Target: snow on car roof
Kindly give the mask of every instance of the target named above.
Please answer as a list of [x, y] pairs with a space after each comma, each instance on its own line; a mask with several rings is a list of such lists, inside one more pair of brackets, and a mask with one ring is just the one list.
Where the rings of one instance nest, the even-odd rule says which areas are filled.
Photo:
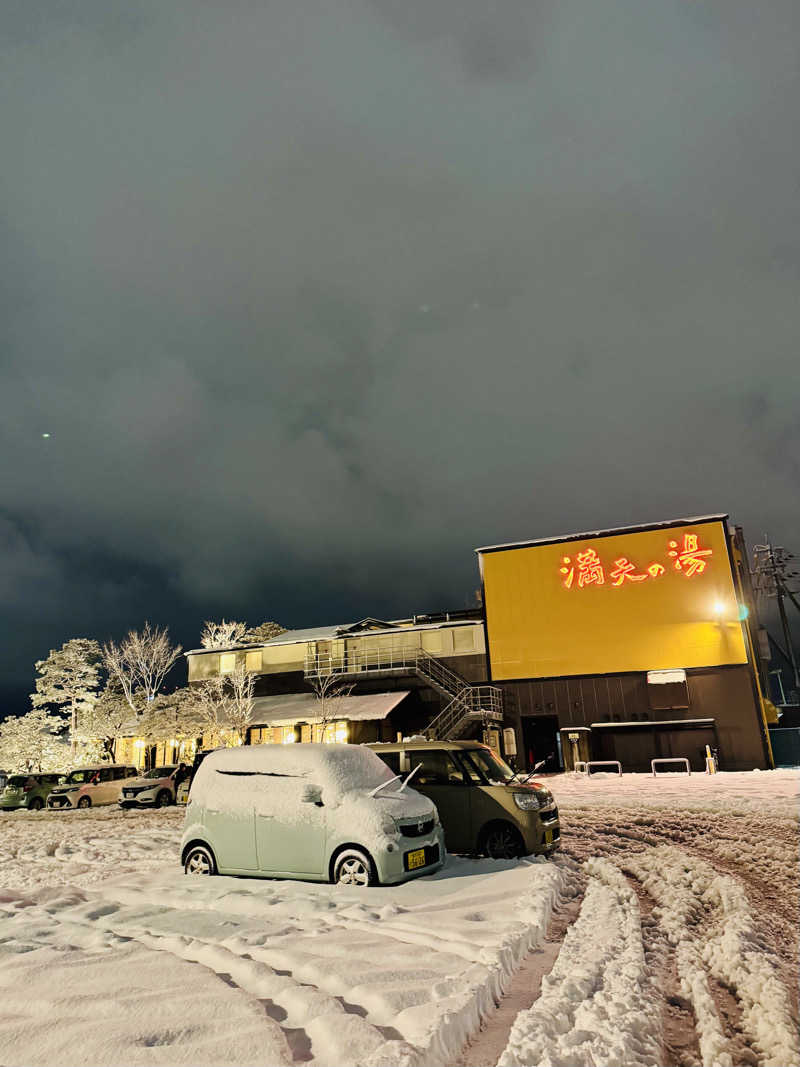
[[218, 771], [234, 774], [260, 774], [304, 778], [335, 789], [372, 788], [391, 777], [384, 763], [370, 750], [363, 746], [340, 744], [306, 743], [293, 745], [258, 745], [216, 750], [205, 759], [199, 771]]

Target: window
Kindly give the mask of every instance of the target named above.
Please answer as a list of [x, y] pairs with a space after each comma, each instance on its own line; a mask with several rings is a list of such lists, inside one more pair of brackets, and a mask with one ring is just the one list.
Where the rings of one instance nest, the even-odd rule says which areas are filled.
[[229, 652], [220, 654], [220, 674], [232, 673], [235, 669], [236, 665], [236, 654], [233, 652]]
[[439, 631], [422, 632], [421, 642], [423, 650], [434, 655], [443, 653], [443, 634]]
[[458, 653], [471, 652], [475, 650], [474, 635], [473, 628], [465, 626], [454, 629], [453, 633], [454, 645], [454, 651]]
[[138, 776], [138, 770], [134, 767], [127, 767], [125, 770], [125, 777], [131, 778]]
[[419, 765], [420, 769], [414, 776], [411, 784], [428, 785], [465, 785], [463, 773], [456, 765], [449, 753], [439, 750], [406, 751], [407, 769], [412, 770]]
[[99, 772], [95, 772], [99, 781], [102, 782], [108, 782], [114, 780], [123, 773], [120, 769], [112, 768], [104, 768]]
[[259, 650], [247, 652], [245, 658], [245, 667], [248, 672], [257, 673], [261, 672], [262, 662], [262, 653], [260, 649]]
[[400, 774], [400, 752], [388, 752], [384, 753], [379, 750], [375, 750], [380, 759], [388, 766], [392, 773], [396, 775]]

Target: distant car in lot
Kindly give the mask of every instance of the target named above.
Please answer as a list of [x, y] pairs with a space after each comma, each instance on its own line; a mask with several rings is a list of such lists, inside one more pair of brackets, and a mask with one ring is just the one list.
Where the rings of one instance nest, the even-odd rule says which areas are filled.
[[13, 774], [9, 776], [0, 794], [0, 810], [12, 810], [22, 808], [33, 810], [41, 810], [45, 805], [49, 793], [63, 775], [59, 773], [31, 773], [29, 774]]
[[414, 740], [394, 743], [372, 743], [368, 745], [395, 774], [406, 775], [416, 770], [413, 787], [435, 803], [444, 829], [446, 845], [450, 852], [475, 852], [495, 858], [509, 858], [534, 853], [548, 855], [560, 846], [560, 827], [558, 810], [550, 791], [540, 784], [522, 779], [490, 748], [475, 741], [440, 741]]
[[124, 782], [121, 795], [118, 802], [120, 807], [127, 808], [139, 806], [147, 806], [160, 807], [176, 803], [177, 791], [190, 772], [189, 768], [183, 764], [169, 764], [155, 767], [138, 777]]
[[0, 790], [4, 789], [7, 782], [8, 774], [5, 770], [0, 770]]
[[47, 799], [47, 809], [86, 808], [114, 803], [118, 800], [125, 781], [138, 776], [139, 772], [135, 766], [117, 764], [99, 764], [76, 769], [61, 778], [60, 783], [52, 789]]
[[366, 746], [306, 743], [294, 745], [260, 745], [211, 751], [197, 768], [188, 802], [181, 845], [181, 861], [187, 874], [228, 874], [306, 879], [355, 886], [397, 883], [438, 870], [445, 860], [444, 837], [433, 803], [400, 782]]

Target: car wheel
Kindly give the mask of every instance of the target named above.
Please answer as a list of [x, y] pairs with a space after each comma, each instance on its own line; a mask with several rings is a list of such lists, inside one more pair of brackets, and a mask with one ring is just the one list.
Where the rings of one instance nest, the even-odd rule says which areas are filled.
[[34, 797], [31, 801], [29, 807], [30, 810], [38, 811], [42, 809], [44, 805], [44, 803], [41, 797]]
[[77, 807], [81, 809], [86, 809], [91, 807], [91, 799], [87, 796], [82, 796], [78, 802]]
[[186, 855], [184, 863], [184, 870], [185, 874], [199, 875], [211, 876], [217, 874], [215, 860], [213, 854], [210, 849], [205, 846], [197, 845], [191, 848]]
[[157, 795], [155, 801], [155, 807], [162, 807], [168, 805], [172, 802], [172, 796], [168, 790], [161, 790]]
[[517, 858], [524, 853], [524, 844], [518, 831], [508, 823], [498, 823], [491, 826], [484, 832], [482, 842], [478, 850], [493, 859], [508, 859]]
[[374, 885], [376, 881], [372, 861], [366, 853], [358, 849], [346, 849], [337, 857], [334, 867], [333, 882], [340, 885], [355, 886], [365, 886]]

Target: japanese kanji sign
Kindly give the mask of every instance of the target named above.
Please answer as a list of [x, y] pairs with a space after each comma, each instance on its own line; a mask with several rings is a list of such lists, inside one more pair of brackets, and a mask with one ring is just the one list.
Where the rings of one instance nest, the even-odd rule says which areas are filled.
[[[592, 547], [572, 555], [562, 556], [559, 572], [563, 577], [562, 585], [567, 589], [580, 588], [591, 585], [606, 585], [606, 568], [596, 549]], [[703, 574], [713, 554], [713, 549], [699, 547], [699, 535], [685, 532], [681, 543], [673, 539], [666, 540], [665, 559], [674, 561], [671, 566], [688, 578]], [[636, 583], [662, 578], [666, 573], [665, 565], [655, 560], [644, 566], [641, 571], [625, 555], [613, 560], [608, 569], [608, 585], [619, 588], [627, 583]]]
[[559, 677], [687, 668], [747, 662], [724, 520], [709, 520], [480, 550], [491, 672], [494, 680]]

